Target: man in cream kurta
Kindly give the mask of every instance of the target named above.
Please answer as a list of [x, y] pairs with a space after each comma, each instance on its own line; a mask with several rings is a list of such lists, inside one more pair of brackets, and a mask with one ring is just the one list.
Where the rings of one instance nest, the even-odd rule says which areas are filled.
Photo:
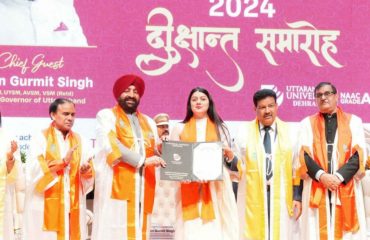
[[363, 128], [361, 119], [355, 115], [346, 113], [337, 105], [339, 96], [334, 85], [328, 82], [321, 82], [315, 88], [315, 99], [320, 113], [305, 118], [301, 123], [300, 143], [300, 174], [305, 180], [302, 201], [303, 206], [301, 232], [301, 239], [314, 240], [325, 240], [350, 239], [357, 240], [366, 239], [366, 227], [361, 183], [360, 179], [363, 177], [366, 160], [366, 148]]
[[1, 119], [0, 122], [0, 240], [15, 240], [15, 229], [14, 214], [19, 211], [23, 210], [24, 195], [25, 187], [25, 180], [20, 160], [20, 156], [17, 143], [13, 140], [10, 137], [1, 126]]
[[50, 240], [70, 239], [73, 240], [83, 240], [87, 238], [86, 198], [86, 194], [92, 190], [94, 181], [94, 174], [92, 164], [93, 153], [87, 142], [81, 138], [78, 134], [72, 131], [72, 127], [75, 119], [75, 110], [74, 103], [67, 99], [56, 99], [50, 106], [49, 111], [50, 115], [53, 120], [49, 127], [36, 135], [32, 139], [30, 156], [27, 160], [26, 177], [27, 175], [27, 188], [25, 212], [24, 219], [25, 229], [23, 234], [25, 239]]
[[276, 101], [276, 95], [274, 91], [266, 89], [262, 89], [255, 93], [253, 99], [257, 118], [253, 121], [247, 123], [243, 125], [236, 140], [236, 145], [239, 149], [239, 158], [238, 167], [241, 177], [239, 183], [238, 196], [237, 200], [239, 212], [240, 226], [240, 239], [265, 239], [278, 240], [293, 239], [293, 226], [301, 211], [301, 192], [299, 179], [297, 181], [293, 172], [293, 157], [292, 136], [288, 130], [288, 125], [276, 117], [278, 107]]
[[94, 199], [94, 217], [92, 237], [93, 240], [117, 239], [124, 240], [142, 240], [149, 239], [150, 219], [153, 208], [156, 180], [155, 166], [165, 166], [164, 162], [157, 154], [156, 146], [158, 142], [157, 130], [154, 121], [136, 110], [143, 95], [145, 86], [144, 82], [140, 77], [133, 75], [124, 75], [115, 82], [113, 89], [114, 96], [118, 103], [113, 108], [101, 110], [97, 115], [97, 154], [95, 163], [96, 171], [96, 181]]

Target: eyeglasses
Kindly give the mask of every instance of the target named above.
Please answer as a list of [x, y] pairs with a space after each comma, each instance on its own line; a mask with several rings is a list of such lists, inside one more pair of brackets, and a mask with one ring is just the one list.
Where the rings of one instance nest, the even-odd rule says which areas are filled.
[[327, 91], [323, 93], [317, 93], [316, 92], [315, 97], [319, 99], [323, 97], [322, 96], [328, 97], [336, 93], [332, 92], [333, 91]]

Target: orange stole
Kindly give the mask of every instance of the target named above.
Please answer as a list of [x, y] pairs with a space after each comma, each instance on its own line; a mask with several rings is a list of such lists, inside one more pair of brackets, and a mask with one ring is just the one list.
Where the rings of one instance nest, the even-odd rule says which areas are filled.
[[[112, 193], [111, 198], [119, 200], [127, 200], [127, 229], [128, 239], [135, 239], [135, 197], [136, 193], [135, 184], [135, 176], [136, 168], [121, 161], [119, 163], [113, 166], [113, 174]], [[109, 135], [112, 151], [107, 158], [107, 162], [112, 166], [113, 161], [122, 156], [116, 142], [117, 138], [124, 146], [134, 151], [135, 147], [135, 138], [128, 118], [120, 106], [118, 104], [112, 109], [116, 117], [116, 134], [112, 130]], [[156, 182], [155, 177], [155, 169], [154, 165], [149, 167], [145, 167], [144, 176], [145, 180], [144, 187], [144, 223], [142, 231], [142, 236], [143, 240], [147, 238], [146, 233], [146, 220], [148, 214], [152, 213], [154, 201], [155, 187]], [[146, 158], [153, 156], [155, 152], [155, 141], [153, 132], [146, 118], [141, 113], [137, 112], [137, 115], [144, 139]]]
[[[202, 183], [192, 182], [188, 184], [181, 184], [181, 194], [182, 202], [183, 220], [190, 220], [200, 217], [205, 220], [211, 220], [215, 219], [215, 215], [212, 201], [209, 183]], [[183, 130], [180, 136], [180, 140], [186, 142], [196, 142], [197, 138], [196, 131], [196, 120], [192, 117], [185, 125]], [[215, 124], [207, 118], [206, 137], [206, 142], [215, 141], [219, 141], [219, 137], [217, 135], [217, 130]], [[201, 199], [202, 203], [201, 214], [199, 214], [198, 203]]]
[[[339, 186], [338, 195], [341, 205], [336, 205], [335, 234], [335, 238], [343, 238], [343, 232], [357, 232], [359, 228], [358, 218], [356, 208], [354, 188], [354, 182], [352, 178], [346, 185], [342, 184]], [[313, 131], [313, 154], [311, 154], [307, 146], [303, 146], [300, 153], [300, 160], [302, 165], [301, 174], [306, 172], [307, 168], [304, 161], [304, 152], [307, 152], [324, 171], [327, 172], [328, 162], [327, 155], [325, 131], [325, 121], [321, 113], [310, 117], [311, 126]], [[338, 128], [338, 138], [337, 149], [339, 153], [338, 168], [342, 166], [347, 162], [351, 155], [358, 151], [360, 162], [360, 170], [364, 171], [362, 155], [362, 150], [357, 145], [351, 148], [352, 136], [349, 124], [352, 115], [344, 113], [339, 107], [337, 112]], [[324, 187], [320, 182], [312, 181], [312, 185], [310, 197], [310, 208], [318, 208], [319, 212], [320, 238], [323, 239], [327, 239], [326, 197], [325, 196], [326, 192]]]
[[[69, 236], [64, 235], [65, 230], [64, 197], [64, 171], [63, 169], [57, 172], [58, 182], [45, 191], [45, 187], [54, 179], [53, 175], [48, 167], [48, 163], [52, 161], [61, 159], [59, 147], [54, 128], [52, 124], [49, 128], [43, 131], [47, 144], [45, 156], [41, 155], [38, 158], [39, 162], [44, 173], [44, 177], [40, 179], [36, 186], [36, 190], [41, 193], [44, 192], [44, 224], [43, 229], [49, 231], [57, 231], [57, 240], [69, 239]], [[69, 218], [70, 236], [70, 240], [79, 240], [81, 237], [79, 224], [80, 225], [79, 217], [80, 212], [79, 207], [79, 191], [80, 183], [79, 168], [81, 156], [81, 148], [80, 139], [78, 135], [70, 131], [68, 138], [71, 147], [78, 145], [78, 148], [74, 151], [70, 165], [71, 166], [69, 175], [70, 179], [70, 214]]]

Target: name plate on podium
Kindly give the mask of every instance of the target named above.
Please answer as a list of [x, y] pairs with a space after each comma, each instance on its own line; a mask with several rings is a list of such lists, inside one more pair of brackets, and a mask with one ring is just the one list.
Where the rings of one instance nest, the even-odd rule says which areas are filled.
[[166, 168], [161, 168], [160, 177], [161, 180], [179, 181], [187, 180], [194, 181], [205, 180], [209, 181], [216, 180], [222, 180], [223, 168], [222, 142], [187, 142], [169, 141], [162, 144], [162, 158], [166, 161], [167, 165]]

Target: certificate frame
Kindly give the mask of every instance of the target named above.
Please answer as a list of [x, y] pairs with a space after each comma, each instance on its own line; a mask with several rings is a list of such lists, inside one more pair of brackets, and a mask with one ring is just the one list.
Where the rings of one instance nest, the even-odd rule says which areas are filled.
[[179, 181], [202, 181], [200, 180], [209, 181], [213, 181], [222, 180], [223, 174], [223, 165], [222, 142], [191, 142], [171, 141], [163, 142], [162, 149], [162, 157], [166, 162], [166, 168], [161, 168], [160, 173], [160, 180]]

